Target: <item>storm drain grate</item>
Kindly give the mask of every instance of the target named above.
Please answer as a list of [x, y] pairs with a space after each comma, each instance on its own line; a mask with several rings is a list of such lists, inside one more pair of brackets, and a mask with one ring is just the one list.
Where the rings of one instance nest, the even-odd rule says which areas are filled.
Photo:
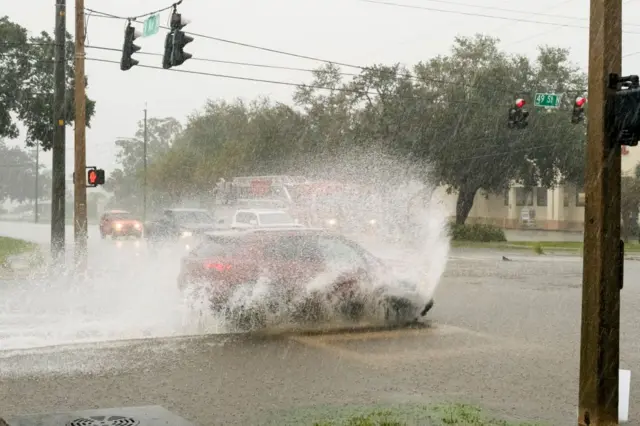
[[76, 419], [68, 423], [68, 426], [133, 426], [140, 425], [138, 421], [130, 417], [116, 416], [91, 416], [89, 417]]

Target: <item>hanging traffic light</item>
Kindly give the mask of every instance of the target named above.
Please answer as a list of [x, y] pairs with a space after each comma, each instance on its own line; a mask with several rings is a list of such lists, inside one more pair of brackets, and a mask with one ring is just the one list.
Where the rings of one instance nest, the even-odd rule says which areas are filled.
[[132, 58], [133, 54], [141, 49], [141, 47], [134, 44], [134, 40], [140, 37], [142, 34], [131, 25], [131, 22], [129, 22], [125, 30], [125, 37], [123, 45], [121, 62], [120, 67], [123, 72], [130, 69], [134, 66], [140, 64], [137, 60]]
[[511, 128], [517, 128], [521, 129], [527, 127], [528, 123], [528, 119], [529, 113], [524, 107], [526, 104], [525, 100], [521, 98], [516, 100], [514, 104], [509, 110], [508, 118], [509, 116], [508, 127]]
[[584, 116], [585, 114], [584, 107], [587, 101], [585, 97], [580, 96], [576, 98], [573, 108], [571, 120], [571, 123], [576, 124], [580, 123], [584, 121]]
[[192, 57], [190, 53], [184, 52], [184, 48], [188, 43], [192, 42], [194, 38], [186, 35], [181, 29], [187, 25], [190, 21], [174, 10], [170, 22], [171, 30], [167, 35], [165, 39], [165, 47], [163, 57], [163, 68], [168, 69], [175, 66], [179, 66]]
[[105, 183], [105, 173], [103, 169], [91, 168], [87, 172], [87, 177], [88, 187], [96, 187]]

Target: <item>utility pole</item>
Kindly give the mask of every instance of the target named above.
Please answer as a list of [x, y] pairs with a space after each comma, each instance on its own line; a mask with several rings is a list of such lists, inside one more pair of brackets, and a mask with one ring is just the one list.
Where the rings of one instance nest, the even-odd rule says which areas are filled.
[[590, 0], [590, 20], [588, 86], [587, 158], [585, 180], [586, 203], [585, 212], [584, 253], [579, 391], [578, 425], [602, 426], [618, 425], [619, 347], [620, 323], [620, 291], [622, 283], [622, 252], [620, 244], [621, 149], [608, 131], [611, 124], [608, 114], [607, 102], [609, 74], [621, 72], [621, 28], [622, 0]]
[[74, 235], [75, 245], [74, 252], [77, 271], [85, 271], [87, 264], [87, 216], [86, 193], [86, 118], [85, 85], [85, 54], [84, 39], [85, 35], [84, 18], [84, 0], [76, 0], [75, 7], [75, 113], [75, 168], [74, 195]]
[[144, 139], [143, 144], [144, 148], [143, 149], [144, 166], [143, 189], [143, 223], [146, 222], [147, 204], [147, 147], [148, 143], [147, 128], [147, 107], [145, 102], [144, 117], [144, 128], [143, 137]]
[[55, 84], [54, 89], [54, 114], [53, 118], [54, 130], [52, 149], [52, 175], [51, 232], [51, 252], [54, 262], [58, 264], [64, 260], [65, 248], [65, 213], [66, 199], [65, 152], [66, 148], [65, 133], [66, 128], [65, 117], [65, 79], [66, 57], [65, 53], [66, 43], [65, 37], [66, 33], [66, 0], [56, 0], [55, 36], [54, 73]]
[[39, 211], [38, 207], [39, 193], [39, 142], [36, 142], [36, 155], [35, 178], [35, 186], [34, 190], [35, 194], [34, 203], [34, 221], [37, 225], [38, 221]]

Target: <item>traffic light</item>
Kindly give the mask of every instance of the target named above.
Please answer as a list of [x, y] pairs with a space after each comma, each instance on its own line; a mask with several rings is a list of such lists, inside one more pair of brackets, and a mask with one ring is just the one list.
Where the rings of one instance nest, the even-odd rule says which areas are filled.
[[92, 168], [87, 171], [87, 177], [88, 187], [96, 187], [105, 183], [105, 173], [103, 169]]
[[607, 130], [614, 144], [624, 146], [637, 146], [640, 139], [640, 78], [636, 75], [622, 76], [612, 73], [609, 77], [607, 100]]
[[584, 121], [584, 114], [585, 116], [584, 106], [586, 103], [586, 97], [577, 97], [574, 104], [573, 108], [571, 121], [574, 125]]
[[140, 37], [141, 33], [132, 26], [129, 21], [125, 30], [125, 37], [123, 45], [121, 62], [120, 67], [123, 72], [130, 69], [134, 66], [140, 64], [137, 60], [132, 58], [132, 54], [133, 54], [141, 49], [141, 47], [134, 44], [134, 40]]
[[184, 52], [184, 47], [195, 39], [186, 35], [181, 29], [187, 25], [190, 21], [184, 18], [174, 10], [171, 17], [171, 23], [170, 21], [171, 30], [167, 35], [165, 39], [165, 47], [163, 57], [163, 68], [168, 69], [175, 66], [179, 66], [192, 57], [190, 53]]
[[516, 100], [514, 105], [509, 109], [509, 115], [508, 128], [517, 128], [521, 129], [527, 127], [528, 123], [528, 119], [529, 113], [524, 107], [526, 103], [525, 100], [520, 98]]

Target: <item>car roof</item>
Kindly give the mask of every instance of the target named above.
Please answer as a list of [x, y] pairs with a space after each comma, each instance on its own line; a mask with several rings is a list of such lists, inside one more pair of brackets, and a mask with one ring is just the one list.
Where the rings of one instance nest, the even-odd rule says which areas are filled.
[[104, 214], [130, 214], [130, 212], [129, 211], [121, 210], [107, 210], [109, 211], [105, 211]]

